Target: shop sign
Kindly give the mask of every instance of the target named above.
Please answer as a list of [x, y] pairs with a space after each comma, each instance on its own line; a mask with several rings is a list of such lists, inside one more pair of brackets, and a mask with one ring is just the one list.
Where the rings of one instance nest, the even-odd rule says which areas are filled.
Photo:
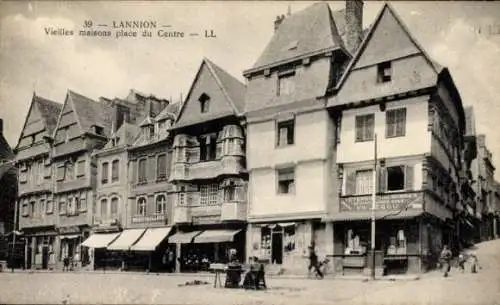
[[195, 224], [216, 224], [220, 223], [221, 220], [220, 215], [206, 215], [202, 216], [192, 216], [192, 223]]
[[69, 226], [67, 227], [59, 227], [58, 229], [60, 234], [71, 234], [80, 233], [81, 231], [79, 227], [77, 226]]
[[[400, 210], [408, 208], [422, 208], [422, 193], [401, 193], [399, 194], [391, 194], [377, 195], [376, 200], [376, 210]], [[351, 196], [349, 197], [340, 198], [340, 211], [367, 211], [371, 210], [372, 204], [372, 196]]]

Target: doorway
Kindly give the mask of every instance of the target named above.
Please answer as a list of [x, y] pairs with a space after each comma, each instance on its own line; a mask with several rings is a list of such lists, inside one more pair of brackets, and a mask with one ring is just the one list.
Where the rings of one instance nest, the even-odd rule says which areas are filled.
[[47, 245], [44, 245], [42, 248], [42, 269], [48, 269], [49, 253], [49, 249]]
[[283, 258], [283, 232], [272, 232], [272, 239], [271, 244], [272, 242], [271, 249], [271, 262], [274, 264], [282, 264]]

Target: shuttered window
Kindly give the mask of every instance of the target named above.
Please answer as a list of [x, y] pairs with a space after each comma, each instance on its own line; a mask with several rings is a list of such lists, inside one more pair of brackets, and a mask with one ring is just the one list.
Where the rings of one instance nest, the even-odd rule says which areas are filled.
[[386, 138], [393, 137], [405, 136], [406, 128], [406, 108], [399, 108], [401, 109], [388, 110], [386, 113]]
[[112, 163], [112, 182], [116, 182], [119, 181], [119, 160], [113, 160]]
[[374, 114], [370, 114], [366, 115], [356, 116], [355, 121], [356, 138], [355, 140], [356, 142], [371, 141], [374, 139]]
[[356, 171], [355, 176], [355, 180], [356, 194], [358, 195], [371, 194], [373, 190], [373, 170], [359, 170], [361, 171]]

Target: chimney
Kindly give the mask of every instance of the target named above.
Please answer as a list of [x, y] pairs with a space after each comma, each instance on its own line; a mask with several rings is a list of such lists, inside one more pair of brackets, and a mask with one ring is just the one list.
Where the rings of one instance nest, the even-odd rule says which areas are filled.
[[354, 54], [362, 40], [363, 28], [363, 0], [346, 0], [345, 18], [346, 20], [346, 42], [348, 51], [352, 54]]
[[274, 31], [276, 32], [281, 24], [285, 18], [285, 15], [280, 15], [282, 16], [277, 16], [275, 21], [274, 22]]
[[3, 135], [3, 119], [0, 119], [0, 135]]

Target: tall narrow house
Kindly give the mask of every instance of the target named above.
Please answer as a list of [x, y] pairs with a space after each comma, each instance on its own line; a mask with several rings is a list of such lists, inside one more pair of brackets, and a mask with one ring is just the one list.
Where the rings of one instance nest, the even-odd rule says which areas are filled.
[[462, 102], [448, 69], [442, 67], [433, 61], [416, 41], [391, 6], [385, 4], [348, 67], [347, 71], [328, 100], [327, 105], [336, 123], [338, 137], [336, 141], [337, 169], [329, 173], [338, 179], [340, 201], [336, 205], [329, 221], [333, 222], [334, 252], [334, 266], [337, 273], [360, 272], [369, 272], [371, 261], [365, 259], [371, 246], [370, 239], [371, 195], [376, 185], [376, 231], [375, 248], [377, 252], [376, 269], [378, 274], [387, 274], [393, 272], [415, 272], [432, 267], [443, 245], [448, 245], [457, 250], [457, 230], [456, 215], [464, 208], [460, 201], [460, 182], [465, 120]]
[[275, 24], [275, 33], [253, 67], [243, 72], [247, 82], [245, 105], [245, 115], [247, 119], [247, 166], [249, 174], [249, 200], [247, 238], [247, 251], [250, 256], [254, 255], [291, 272], [294, 268], [303, 271], [306, 263], [308, 247], [315, 246], [321, 255], [333, 252], [332, 223], [322, 223], [336, 199], [335, 189], [338, 181], [329, 177], [335, 161], [334, 141], [336, 128], [324, 106], [323, 97], [328, 87], [336, 84], [351, 56], [347, 48], [355, 49], [356, 41], [360, 41], [362, 32], [362, 1], [347, 1], [345, 10], [332, 12], [327, 3], [318, 3], [290, 16], [278, 18]]
[[52, 158], [55, 173], [54, 204], [54, 212], [56, 216], [58, 225], [58, 246], [55, 253], [60, 262], [65, 257], [70, 257], [84, 265], [89, 263], [88, 251], [81, 251], [80, 243], [89, 236], [93, 220], [93, 213], [96, 209], [95, 204], [95, 194], [97, 174], [97, 168], [96, 159], [92, 155], [93, 150], [101, 148], [107, 143], [113, 121], [112, 108], [107, 104], [97, 102], [75, 92], [68, 90], [54, 133], [54, 140]]
[[19, 230], [23, 231], [28, 243], [26, 256], [28, 268], [45, 269], [56, 267], [58, 242], [57, 237], [57, 218], [54, 204], [53, 187], [54, 189], [52, 154], [53, 131], [56, 127], [57, 119], [62, 108], [61, 104], [43, 98], [34, 94], [31, 103], [21, 134], [19, 141], [15, 149], [18, 171]]
[[[188, 257], [194, 254], [204, 257], [211, 262], [227, 262], [229, 249], [236, 249], [239, 260], [245, 260], [245, 231], [247, 187], [248, 176], [246, 170], [244, 116], [243, 118], [245, 85], [208, 59], [204, 59], [202, 62], [180, 111], [176, 122], [172, 130], [174, 134], [172, 170], [170, 179], [174, 184], [174, 222], [177, 228], [177, 233], [169, 238], [170, 243], [176, 244], [177, 257]], [[181, 260], [176, 269], [188, 269], [194, 267]]]

